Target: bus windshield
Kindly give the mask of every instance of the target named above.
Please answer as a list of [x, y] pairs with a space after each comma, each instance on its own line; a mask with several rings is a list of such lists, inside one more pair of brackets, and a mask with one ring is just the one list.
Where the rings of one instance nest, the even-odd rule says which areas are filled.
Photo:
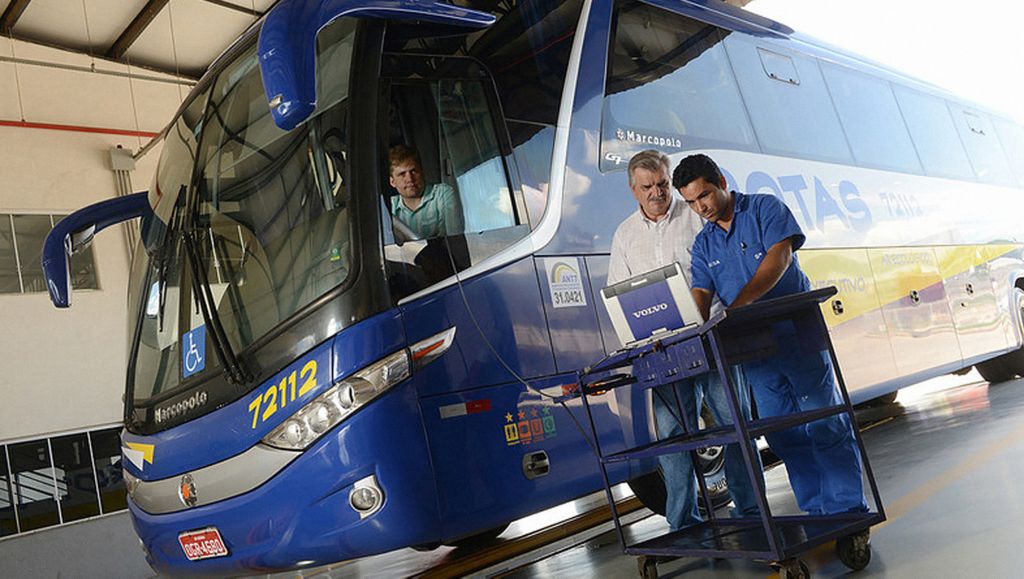
[[[131, 356], [134, 370], [129, 378], [130, 401], [136, 406], [188, 382], [188, 377], [222, 363], [210, 339], [216, 339], [201, 308], [203, 299], [222, 329], [227, 344], [214, 345], [236, 353], [246, 349], [312, 301], [344, 283], [354, 269], [346, 179], [348, 83], [356, 21], [343, 18], [325, 29], [318, 39], [318, 93], [325, 94], [313, 119], [287, 133], [274, 124], [264, 92], [255, 43], [222, 69], [207, 91], [192, 101], [167, 134], [153, 188], [158, 200], [150, 223], [145, 223], [140, 255], [132, 269], [131, 288], [137, 335]], [[197, 350], [193, 359], [182, 356], [189, 348]], [[205, 333], [197, 349], [196, 329]]]

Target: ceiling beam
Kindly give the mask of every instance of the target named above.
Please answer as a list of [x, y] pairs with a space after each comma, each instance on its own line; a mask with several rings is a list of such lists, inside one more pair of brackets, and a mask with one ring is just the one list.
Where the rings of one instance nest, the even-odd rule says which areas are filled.
[[263, 16], [263, 12], [259, 11], [232, 3], [225, 0], [203, 0], [208, 3], [228, 9], [243, 13], [256, 18]]
[[9, 34], [16, 23], [27, 7], [31, 0], [13, 0], [0, 17], [0, 33], [5, 35]]
[[117, 60], [121, 60], [124, 56], [130, 47], [141, 35], [158, 14], [170, 0], [149, 0], [146, 4], [126, 28], [118, 37], [105, 54], [108, 57]]
[[[45, 46], [57, 50], [71, 52], [94, 58], [98, 58], [112, 62], [119, 62], [102, 55], [91, 54], [81, 47], [75, 47], [57, 44], [50, 40], [37, 38], [13, 32], [6, 36], [14, 40]], [[158, 63], [133, 61], [131, 65], [135, 68], [170, 75], [184, 81], [198, 81], [204, 70], [178, 70], [164, 66]], [[29, 64], [37, 64], [41, 66], [48, 66], [52, 64], [41, 61], [33, 61], [16, 59], [0, 55], [0, 62], [5, 61]]]

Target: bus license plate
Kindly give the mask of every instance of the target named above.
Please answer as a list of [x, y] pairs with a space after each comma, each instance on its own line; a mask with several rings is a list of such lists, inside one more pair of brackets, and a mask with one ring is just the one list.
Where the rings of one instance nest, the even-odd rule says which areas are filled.
[[179, 542], [188, 560], [192, 561], [228, 555], [228, 551], [218, 530], [212, 526], [205, 529], [179, 534]]

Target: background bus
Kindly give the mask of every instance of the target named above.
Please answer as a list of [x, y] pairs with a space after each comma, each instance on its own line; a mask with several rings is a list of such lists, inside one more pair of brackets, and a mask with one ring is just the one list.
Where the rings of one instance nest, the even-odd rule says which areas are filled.
[[[574, 387], [575, 371], [619, 347], [597, 293], [604, 284], [612, 232], [636, 208], [623, 173], [630, 154], [657, 147], [676, 159], [698, 150], [716, 158], [736, 190], [777, 194], [793, 210], [809, 239], [799, 258], [815, 285], [836, 285], [841, 292], [824, 307], [852, 397], [860, 402], [922, 379], [977, 364], [987, 378], [1020, 374], [1022, 268], [1019, 234], [1010, 208], [1024, 183], [1024, 132], [1014, 123], [884, 68], [819, 45], [776, 23], [717, 2], [621, 1], [520, 2], [490, 13], [442, 4], [418, 4], [394, 11], [392, 3], [283, 0], [214, 64], [164, 133], [165, 145], [148, 200], [95, 205], [57, 224], [44, 257], [53, 298], [67, 305], [65, 238], [80, 246], [99, 227], [142, 213], [142, 238], [128, 291], [132, 321], [123, 442], [131, 513], [150, 560], [158, 570], [194, 573], [286, 568], [496, 534], [511, 520], [601, 488], [596, 464], [579, 426], [580, 403], [555, 401]], [[447, 183], [460, 198], [466, 231], [443, 238], [415, 239], [391, 217], [386, 152], [395, 143], [418, 147], [428, 183]], [[598, 422], [607, 451], [651, 440], [654, 431], [646, 394], [615, 392], [599, 399]], [[651, 463], [622, 465], [614, 480], [632, 480], [647, 501], [657, 483]]]

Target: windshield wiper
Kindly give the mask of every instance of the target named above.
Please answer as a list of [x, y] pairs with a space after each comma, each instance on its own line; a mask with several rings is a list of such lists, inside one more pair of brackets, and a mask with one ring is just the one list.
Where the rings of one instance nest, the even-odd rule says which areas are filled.
[[[145, 248], [154, 264], [156, 276], [158, 309], [157, 316], [157, 332], [163, 332], [164, 328], [165, 309], [167, 293], [167, 279], [171, 257], [172, 246], [174, 238], [173, 232], [182, 227], [183, 221], [182, 211], [179, 204], [168, 223], [163, 226], [162, 238], [158, 246], [152, 249]], [[159, 217], [154, 213], [149, 227], [158, 227]], [[178, 191], [178, 199], [184, 199], [186, 188], [183, 184]], [[152, 283], [146, 292], [147, 300], [152, 297]]]
[[204, 267], [200, 267], [200, 258], [193, 230], [185, 229], [182, 233], [183, 242], [185, 246], [190, 267], [193, 293], [198, 304], [205, 324], [210, 330], [209, 335], [213, 344], [215, 352], [230, 382], [240, 386], [249, 383], [254, 377], [232, 350], [218, 314], [212, 306], [215, 302]]

